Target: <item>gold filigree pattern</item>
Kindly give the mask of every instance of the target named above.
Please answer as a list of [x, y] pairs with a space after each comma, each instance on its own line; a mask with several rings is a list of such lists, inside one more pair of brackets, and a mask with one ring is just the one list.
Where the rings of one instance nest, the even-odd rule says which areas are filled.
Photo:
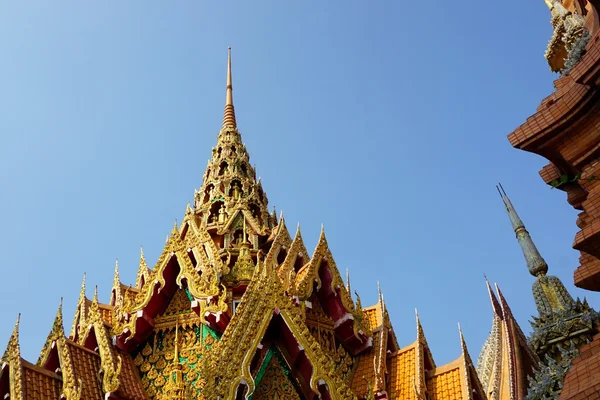
[[279, 229], [269, 253], [256, 271], [239, 306], [221, 340], [213, 349], [213, 352], [203, 371], [207, 378], [207, 389], [211, 394], [225, 398], [235, 398], [238, 385], [245, 383], [250, 394], [256, 389], [250, 371], [250, 362], [269, 325], [275, 309], [279, 310], [279, 314], [299, 344], [304, 350], [308, 359], [312, 361], [313, 373], [309, 382], [311, 390], [319, 394], [319, 385], [326, 384], [333, 399], [355, 399], [356, 397], [336, 372], [334, 363], [314, 338], [290, 298], [285, 294], [280, 281], [276, 276], [274, 259], [280, 248], [276, 245], [287, 232]]
[[150, 398], [158, 398], [157, 395], [162, 392], [162, 387], [168, 384], [173, 363], [181, 363], [182, 378], [186, 383], [186, 389], [192, 398], [201, 398], [202, 392], [206, 382], [200, 373], [202, 366], [215, 343], [219, 341], [217, 333], [204, 325], [198, 324], [198, 319], [196, 323], [179, 328], [178, 346], [180, 350], [178, 360], [174, 360], [175, 338], [175, 326], [170, 329], [162, 328], [155, 333], [146, 343], [134, 359], [135, 365], [139, 368], [142, 379], [142, 383]]
[[271, 358], [263, 376], [252, 397], [253, 400], [301, 400], [301, 398], [283, 369], [276, 356], [271, 357]]

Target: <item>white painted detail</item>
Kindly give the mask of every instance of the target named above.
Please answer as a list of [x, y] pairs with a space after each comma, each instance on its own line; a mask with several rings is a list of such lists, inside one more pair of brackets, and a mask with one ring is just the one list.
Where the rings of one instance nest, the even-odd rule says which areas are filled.
[[241, 300], [234, 300], [232, 301], [232, 305], [233, 311], [232, 309], [232, 314], [236, 314], [235, 313], [237, 309], [237, 308], [241, 302]]
[[338, 320], [334, 325], [334, 329], [338, 327], [345, 322], [349, 320], [354, 320], [354, 318], [352, 314], [348, 313], [346, 313], [343, 317]]

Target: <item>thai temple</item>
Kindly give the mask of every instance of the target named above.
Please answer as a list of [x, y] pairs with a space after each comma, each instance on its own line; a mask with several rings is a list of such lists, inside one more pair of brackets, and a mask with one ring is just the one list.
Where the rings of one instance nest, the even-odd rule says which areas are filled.
[[[108, 304], [100, 303], [97, 288], [90, 299], [84, 277], [75, 314], [67, 331], [60, 304], [40, 357], [34, 364], [21, 358], [18, 319], [1, 361], [0, 374], [0, 398], [4, 400], [182, 400], [187, 399], [324, 400], [483, 400], [600, 399], [600, 352], [599, 315], [584, 301], [572, 297], [558, 278], [549, 274], [549, 268], [502, 186], [497, 189], [532, 278], [532, 298], [537, 308], [528, 337], [520, 327], [499, 287], [485, 281], [489, 293], [491, 330], [477, 360], [472, 357], [459, 326], [456, 336], [456, 360], [444, 365], [436, 364], [417, 313], [414, 323], [414, 343], [400, 347], [381, 290], [376, 304], [365, 307], [337, 267], [322, 228], [316, 247], [310, 252], [304, 245], [300, 227], [291, 229], [283, 216], [269, 211], [267, 198], [238, 129], [233, 102], [231, 54], [229, 50], [223, 122], [200, 186], [179, 224], [174, 225], [157, 262], [150, 269], [142, 251], [135, 283], [121, 283], [117, 263]], [[575, 285], [600, 292], [600, 177], [600, 89], [599, 0], [545, 0], [551, 11], [554, 32], [546, 56], [552, 69], [562, 75], [555, 83], [556, 91], [541, 103], [537, 113], [508, 137], [514, 147], [545, 156], [551, 163], [539, 173], [547, 183], [567, 193], [568, 202], [581, 212], [576, 224], [581, 228], [573, 246], [581, 252], [581, 264], [575, 272]]]

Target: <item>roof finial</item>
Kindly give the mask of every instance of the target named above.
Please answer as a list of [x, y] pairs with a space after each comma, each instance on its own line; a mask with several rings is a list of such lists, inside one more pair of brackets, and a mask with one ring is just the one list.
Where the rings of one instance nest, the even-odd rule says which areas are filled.
[[546, 274], [548, 270], [548, 267], [545, 261], [540, 254], [533, 241], [503, 188], [499, 183], [496, 187], [504, 204], [519, 243], [526, 261], [529, 272], [534, 276], [542, 276]]
[[231, 57], [231, 47], [228, 47], [228, 57], [227, 76], [226, 97], [226, 101], [224, 113], [223, 123], [223, 127], [229, 126], [236, 127], [236, 122], [234, 108], [233, 104], [232, 87]]
[[346, 289], [351, 296], [350, 276], [349, 269], [347, 267], [346, 272]]

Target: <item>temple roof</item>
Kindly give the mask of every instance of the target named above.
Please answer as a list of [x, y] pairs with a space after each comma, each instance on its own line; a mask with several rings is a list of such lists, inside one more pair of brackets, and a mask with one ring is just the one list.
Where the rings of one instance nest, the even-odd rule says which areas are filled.
[[[461, 356], [451, 363], [436, 367], [418, 315], [416, 319], [416, 341], [400, 349], [381, 289], [377, 304], [363, 308], [357, 292], [355, 301], [351, 292], [349, 273], [344, 284], [322, 227], [314, 252], [308, 254], [298, 225], [293, 239], [289, 234], [283, 214], [278, 218], [267, 211], [267, 198], [249, 160], [249, 156], [238, 129], [233, 104], [230, 48], [228, 54], [226, 97], [223, 122], [200, 188], [194, 195], [194, 208], [188, 205], [181, 223], [173, 226], [154, 268], [149, 269], [142, 249], [134, 287], [121, 283], [117, 261], [108, 304], [99, 303], [97, 287], [91, 300], [86, 295], [86, 283], [84, 275], [70, 336], [65, 336], [61, 304], [37, 366], [20, 359], [17, 324], [3, 359], [7, 363], [0, 373], [0, 396], [6, 396], [1, 380], [10, 377], [11, 400], [22, 400], [28, 398], [78, 400], [96, 399], [146, 400], [170, 389], [169, 399], [184, 399], [183, 388], [194, 389], [199, 397], [230, 399], [251, 396], [262, 380], [261, 369], [277, 356], [280, 364], [292, 367], [281, 374], [305, 399], [320, 396], [334, 400], [366, 399], [465, 400], [482, 400], [482, 386], [472, 364], [462, 332], [460, 336]], [[510, 310], [499, 292], [500, 301], [492, 300], [498, 321], [504, 321]], [[520, 328], [510, 325], [513, 342], [523, 344]], [[179, 352], [182, 339], [188, 347]]]

